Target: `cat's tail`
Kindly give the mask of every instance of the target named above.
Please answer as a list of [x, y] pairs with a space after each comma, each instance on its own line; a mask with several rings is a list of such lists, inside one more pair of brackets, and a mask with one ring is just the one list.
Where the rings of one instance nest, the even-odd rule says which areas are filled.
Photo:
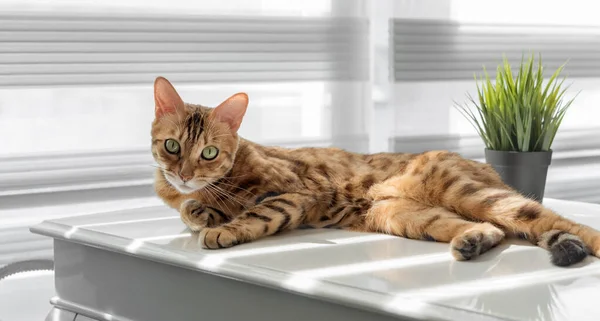
[[472, 218], [492, 223], [504, 229], [505, 231], [526, 239], [550, 252], [552, 263], [558, 266], [568, 266], [582, 261], [590, 253], [600, 258], [600, 232], [588, 226], [576, 223], [559, 215], [550, 209], [535, 201], [527, 198], [513, 191], [508, 191], [504, 189], [490, 188], [475, 190], [469, 195], [464, 195], [458, 205], [454, 204], [456, 211]]

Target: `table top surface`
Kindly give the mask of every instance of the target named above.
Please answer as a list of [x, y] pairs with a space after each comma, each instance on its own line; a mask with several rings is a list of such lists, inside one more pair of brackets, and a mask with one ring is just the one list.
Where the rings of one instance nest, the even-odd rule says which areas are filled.
[[[386, 235], [319, 229], [294, 231], [223, 250], [202, 250], [196, 236], [188, 231], [175, 210], [162, 206], [156, 206], [107, 213], [100, 215], [89, 215], [46, 221], [32, 228], [32, 232], [182, 267], [220, 275], [344, 304], [417, 319], [440, 320], [600, 320], [600, 260], [591, 256], [572, 268], [561, 268], [553, 266], [546, 251], [523, 241], [511, 239], [475, 260], [466, 262], [457, 262], [451, 256], [447, 244], [405, 239]], [[600, 229], [600, 205], [547, 199], [545, 205], [578, 222]]]

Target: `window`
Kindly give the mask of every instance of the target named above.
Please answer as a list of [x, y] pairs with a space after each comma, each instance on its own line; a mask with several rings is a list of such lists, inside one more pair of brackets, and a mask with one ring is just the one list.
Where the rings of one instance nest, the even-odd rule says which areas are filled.
[[[532, 48], [541, 53], [547, 66], [547, 71], [570, 59], [563, 75], [570, 75], [566, 82], [571, 85], [567, 97], [578, 95], [566, 116], [553, 146], [555, 151], [553, 164], [549, 173], [546, 196], [550, 197], [599, 202], [600, 198], [587, 192], [598, 188], [592, 181], [600, 175], [600, 167], [596, 165], [600, 157], [600, 128], [596, 120], [600, 115], [597, 106], [600, 99], [600, 67], [596, 58], [600, 45], [598, 38], [600, 24], [593, 15], [599, 5], [591, 1], [575, 1], [565, 10], [565, 1], [492, 1], [458, 0], [448, 1], [434, 0], [416, 1], [392, 0], [386, 17], [399, 23], [392, 31], [394, 56], [390, 57], [389, 106], [395, 112], [394, 123], [390, 126], [392, 149], [400, 151], [418, 151], [430, 149], [451, 149], [477, 159], [483, 159], [483, 144], [468, 121], [453, 106], [455, 102], [466, 102], [466, 93], [475, 94], [476, 87], [472, 74], [482, 72], [481, 64], [488, 64], [488, 70], [494, 70], [504, 51], [515, 64], [520, 58], [520, 51]], [[519, 41], [528, 35], [530, 41]], [[544, 13], [539, 15], [541, 7]]]
[[153, 77], [163, 75], [172, 80], [186, 101], [212, 106], [239, 90], [249, 92], [252, 104], [241, 133], [252, 140], [281, 143], [308, 140], [332, 140], [331, 108], [333, 88], [346, 82], [365, 83], [368, 78], [368, 65], [366, 23], [358, 19], [347, 21], [333, 20], [332, 1], [285, 2], [281, 1], [171, 1], [167, 4], [162, 1], [66, 1], [3, 1], [0, 5], [16, 13], [2, 16], [5, 35], [0, 55], [3, 67], [0, 73], [0, 135], [13, 137], [0, 152], [0, 156], [120, 149], [145, 148], [149, 145], [148, 133], [153, 111], [151, 89]]
[[3, 138], [0, 154], [0, 223], [0, 236], [19, 240], [27, 251], [16, 253], [9, 247], [0, 258], [0, 264], [37, 255], [49, 255], [51, 244], [29, 234], [27, 226], [51, 217], [99, 212], [157, 202], [152, 189], [153, 162], [150, 153], [150, 128], [154, 112], [152, 87], [155, 77], [161, 75], [172, 81], [186, 102], [215, 106], [234, 93], [242, 91], [249, 93], [251, 104], [240, 132], [244, 137], [261, 143], [293, 146], [310, 145], [334, 145], [367, 152], [367, 116], [371, 103], [370, 68], [368, 24], [362, 0], [230, 0], [226, 1], [192, 0], [159, 1], [155, 0], [0, 0], [0, 134]]
[[[118, 152], [137, 153], [149, 164], [150, 125], [153, 118], [152, 82], [159, 74], [172, 81], [186, 102], [214, 106], [232, 94], [241, 91], [249, 93], [251, 105], [240, 133], [245, 137], [261, 143], [286, 145], [333, 144], [365, 151], [368, 147], [365, 116], [370, 105], [368, 38], [368, 22], [362, 15], [362, 1], [305, 1], [301, 3], [290, 1], [172, 1], [167, 4], [163, 1], [27, 1], [1, 1], [0, 31], [4, 31], [0, 53], [0, 136], [9, 137], [0, 152], [6, 163], [16, 163], [15, 157], [27, 162], [35, 158], [62, 157], [66, 154], [90, 153], [104, 157]], [[64, 161], [65, 170], [82, 160]]]
[[[522, 1], [513, 0], [503, 1], [453, 0], [449, 19], [464, 23], [482, 23], [507, 26], [510, 31], [517, 33], [524, 29], [534, 33], [536, 29], [529, 26], [542, 25], [547, 31], [551, 26], [555, 26], [551, 32], [559, 34], [566, 34], [576, 38], [578, 34], [584, 36], [595, 36], [600, 35], [600, 22], [595, 14], [600, 8], [600, 3], [592, 1], [580, 0], [571, 1], [568, 5], [569, 10], [565, 10], [565, 2], [557, 0], [544, 1], [542, 0]], [[600, 100], [600, 72], [593, 77], [571, 77], [565, 82], [572, 84], [570, 91], [572, 97], [577, 94], [577, 98], [568, 113], [561, 128], [565, 130], [575, 130], [583, 128], [598, 127], [598, 123], [594, 120], [600, 117], [600, 111], [596, 106]], [[452, 109], [451, 116], [451, 133], [469, 134], [473, 133], [472, 129], [460, 114]], [[587, 62], [586, 69], [597, 69], [594, 59], [598, 56], [593, 52], [583, 50], [583, 54], [590, 56], [591, 60]], [[479, 31], [483, 34], [494, 31], [479, 27]], [[542, 8], [544, 14], [534, 14]], [[542, 54], [550, 55], [552, 53], [544, 52]], [[539, 28], [537, 32], [545, 32]]]

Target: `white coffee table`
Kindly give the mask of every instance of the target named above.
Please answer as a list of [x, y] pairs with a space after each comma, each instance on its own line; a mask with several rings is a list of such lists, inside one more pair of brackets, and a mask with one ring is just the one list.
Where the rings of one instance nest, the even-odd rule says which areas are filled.
[[[33, 232], [54, 238], [56, 297], [50, 300], [55, 307], [46, 320], [166, 321], [203, 320], [219, 321], [290, 320], [465, 320], [600, 320], [600, 260], [590, 257], [576, 267], [560, 268], [551, 265], [546, 251], [518, 240], [511, 240], [472, 262], [456, 262], [451, 258], [447, 244], [410, 240], [383, 235], [355, 233], [337, 230], [300, 230], [227, 249], [214, 251], [200, 249], [196, 237], [189, 233], [174, 210], [161, 206], [115, 212], [104, 215], [91, 215], [46, 221], [32, 228]], [[544, 204], [577, 221], [600, 228], [600, 205], [546, 199]]]

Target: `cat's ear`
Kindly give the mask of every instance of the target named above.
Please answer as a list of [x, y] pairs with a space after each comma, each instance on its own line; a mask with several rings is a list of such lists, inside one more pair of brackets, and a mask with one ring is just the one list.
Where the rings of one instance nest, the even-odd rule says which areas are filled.
[[173, 86], [168, 80], [163, 77], [157, 77], [154, 83], [155, 112], [155, 117], [158, 118], [166, 114], [170, 114], [175, 113], [179, 110], [183, 110], [185, 105], [183, 101], [180, 97]]
[[219, 121], [228, 124], [232, 131], [237, 132], [240, 126], [248, 105], [248, 98], [247, 94], [243, 93], [237, 93], [226, 100], [214, 109], [212, 113], [215, 118]]

